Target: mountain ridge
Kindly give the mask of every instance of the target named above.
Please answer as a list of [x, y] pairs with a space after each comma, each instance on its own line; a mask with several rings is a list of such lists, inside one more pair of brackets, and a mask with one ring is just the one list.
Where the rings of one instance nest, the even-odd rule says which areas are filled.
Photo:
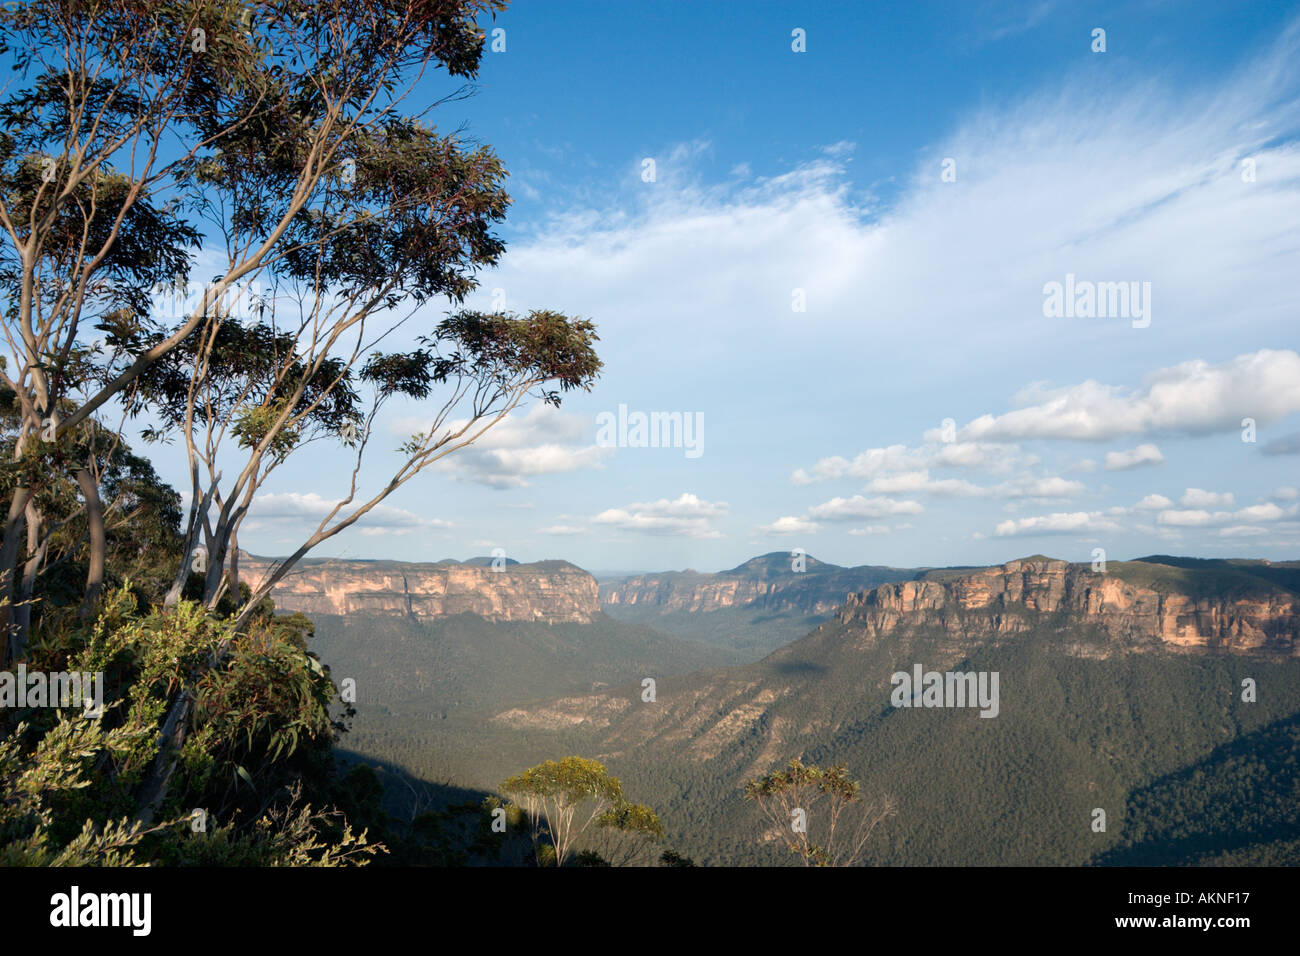
[[652, 606], [666, 612], [711, 612], [748, 606], [772, 612], [795, 611], [812, 615], [829, 615], [845, 602], [851, 592], [893, 580], [904, 580], [916, 574], [917, 570], [868, 565], [845, 567], [823, 562], [807, 554], [796, 556], [788, 552], [771, 552], [750, 559], [734, 568], [710, 574], [689, 570], [636, 575], [600, 584], [601, 604], [606, 607]]

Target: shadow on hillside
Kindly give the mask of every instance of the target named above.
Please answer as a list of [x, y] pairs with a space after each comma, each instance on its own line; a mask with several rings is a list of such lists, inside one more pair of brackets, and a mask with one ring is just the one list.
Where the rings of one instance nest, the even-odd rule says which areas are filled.
[[336, 747], [334, 753], [346, 770], [357, 765], [367, 766], [375, 772], [384, 788], [383, 807], [387, 813], [399, 820], [408, 822], [422, 813], [446, 811], [449, 807], [471, 804], [480, 805], [493, 793], [482, 789], [462, 787], [446, 781], [430, 781], [414, 775], [398, 765], [356, 752], [343, 747]]
[[804, 660], [782, 660], [769, 663], [769, 667], [776, 672], [785, 676], [816, 676], [825, 674], [829, 671], [826, 667]]
[[1097, 856], [1093, 866], [1170, 866], [1221, 863], [1246, 863], [1258, 865], [1300, 865], [1300, 770], [1296, 756], [1300, 749], [1300, 713], [1273, 723], [1220, 746], [1204, 758], [1130, 793], [1124, 825], [1125, 843]]
[[753, 625], [797, 623], [801, 627], [806, 627], [809, 632], [816, 629], [820, 625], [830, 619], [832, 615], [820, 615], [806, 614], [790, 611], [774, 611], [757, 615], [752, 620]]

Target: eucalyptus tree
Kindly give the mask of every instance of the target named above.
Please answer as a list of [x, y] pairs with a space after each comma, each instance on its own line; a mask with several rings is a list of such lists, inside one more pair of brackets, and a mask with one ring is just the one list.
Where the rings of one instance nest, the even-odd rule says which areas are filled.
[[558, 761], [548, 760], [504, 781], [500, 789], [521, 807], [528, 816], [535, 858], [539, 864], [549, 863], [558, 867], [575, 857], [574, 850], [585, 842], [593, 847], [585, 853], [594, 861], [609, 865], [625, 865], [643, 858], [649, 845], [662, 839], [664, 828], [656, 813], [649, 807], [631, 803], [625, 798], [620, 780], [609, 773], [604, 765], [593, 759], [570, 756]]
[[[355, 413], [335, 434], [355, 450], [364, 419], [348, 390], [363, 380], [378, 391], [370, 406], [414, 384], [391, 377], [404, 360], [375, 350], [396, 323], [437, 299], [462, 304], [478, 269], [497, 262], [504, 246], [491, 229], [506, 213], [505, 170], [491, 150], [439, 132], [427, 119], [435, 105], [464, 93], [479, 69], [485, 35], [477, 19], [504, 9], [502, 0], [272, 0], [251, 6], [229, 0], [35, 0], [0, 10], [0, 52], [14, 68], [0, 98], [0, 283], [5, 353], [0, 376], [18, 404], [0, 563], [0, 608], [10, 656], [22, 654], [26, 633], [14, 610], [33, 596], [20, 588], [21, 564], [39, 553], [50, 524], [40, 514], [39, 489], [62, 474], [77, 476], [93, 552], [103, 555], [98, 483], [78, 451], [77, 431], [92, 417], [111, 430], [119, 409], [143, 410], [164, 392], [162, 362], [183, 355], [191, 362], [180, 423], [160, 417], [184, 434], [191, 480], [187, 546], [225, 552], [268, 463], [297, 445], [306, 424], [330, 429], [342, 411]], [[474, 330], [462, 321], [425, 330], [425, 344], [406, 354], [437, 385], [462, 371], [476, 381], [538, 389], [550, 378], [566, 388], [589, 384], [597, 369], [590, 326], [540, 311], [518, 322], [502, 315]], [[245, 350], [239, 374], [251, 387], [224, 400], [240, 417], [229, 429], [250, 455], [228, 491], [202, 469], [214, 369], [207, 352], [234, 338], [224, 306], [235, 292], [272, 288], [303, 303], [296, 322], [254, 331], [274, 341], [273, 368]], [[184, 310], [159, 316], [153, 295], [166, 284], [203, 289]], [[441, 73], [454, 82], [436, 102], [412, 109], [417, 85]], [[493, 405], [471, 407], [489, 422], [517, 390], [509, 386]], [[89, 598], [99, 586], [92, 559], [84, 587]], [[415, 471], [432, 449], [411, 452]], [[432, 341], [457, 350], [439, 358]]]
[[874, 801], [863, 800], [860, 783], [849, 776], [846, 766], [838, 764], [824, 769], [815, 765], [806, 765], [797, 757], [787, 766], [748, 781], [744, 788], [745, 798], [755, 802], [779, 839], [806, 866], [852, 866], [859, 862], [871, 837], [880, 824], [897, 813], [896, 801], [888, 794]]

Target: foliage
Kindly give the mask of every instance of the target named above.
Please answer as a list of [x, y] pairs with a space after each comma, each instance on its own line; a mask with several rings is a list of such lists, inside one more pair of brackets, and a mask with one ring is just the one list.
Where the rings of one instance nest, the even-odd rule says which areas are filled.
[[106, 821], [99, 827], [89, 818], [72, 831], [60, 810], [68, 805], [67, 799], [92, 786], [91, 768], [100, 755], [126, 752], [139, 742], [132, 727], [119, 727], [106, 733], [101, 722], [87, 717], [68, 717], [60, 713], [54, 726], [38, 738], [28, 723], [20, 723], [9, 736], [0, 739], [0, 866], [36, 865], [41, 866], [126, 866], [135, 864], [134, 850], [149, 831], [124, 816]]
[[786, 845], [807, 866], [851, 866], [858, 862], [867, 842], [878, 825], [897, 811], [893, 798], [886, 796], [877, 803], [868, 804], [862, 801], [859, 782], [849, 777], [846, 766], [838, 764], [827, 769], [805, 764], [796, 757], [788, 767], [751, 780], [744, 786], [745, 797], [756, 802]]
[[645, 806], [630, 804], [624, 797], [621, 784], [599, 761], [573, 756], [558, 761], [548, 760], [506, 780], [500, 787], [503, 792], [517, 801], [528, 816], [537, 864], [564, 866], [574, 852], [576, 843], [592, 828], [603, 836], [632, 837], [628, 842], [601, 843], [611, 856], [604, 855], [596, 848], [587, 848], [571, 862], [580, 865], [616, 865], [634, 862], [644, 841], [656, 841], [663, 836], [663, 827], [654, 811]]
[[[348, 864], [364, 862], [380, 849], [333, 811], [315, 811], [302, 799], [306, 789], [322, 790], [330, 781], [330, 747], [343, 725], [328, 709], [337, 696], [327, 670], [306, 649], [301, 620], [260, 619], [245, 633], [234, 633], [231, 622], [209, 616], [201, 606], [185, 600], [171, 610], [140, 610], [129, 585], [110, 591], [94, 621], [79, 628], [63, 623], [39, 628], [30, 650], [29, 669], [103, 674], [103, 714], [97, 718], [60, 706], [0, 712], [7, 733], [0, 740], [0, 859], [8, 863], [97, 865], [254, 863], [258, 865]], [[137, 818], [139, 785], [155, 758], [155, 741], [169, 701], [180, 691], [194, 695], [193, 722], [160, 823], [144, 826]], [[191, 825], [196, 807], [211, 825], [197, 830]]]

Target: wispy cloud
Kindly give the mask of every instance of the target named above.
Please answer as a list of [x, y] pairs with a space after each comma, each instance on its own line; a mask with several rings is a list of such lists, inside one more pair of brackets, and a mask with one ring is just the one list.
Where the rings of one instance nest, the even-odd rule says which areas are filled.
[[[537, 476], [601, 468], [613, 449], [596, 446], [591, 422], [579, 416], [564, 413], [551, 406], [536, 404], [523, 413], [515, 413], [494, 426], [473, 444], [446, 457], [434, 466], [436, 470], [455, 479], [501, 488], [528, 487]], [[429, 426], [417, 419], [403, 418], [391, 422], [391, 429], [399, 435], [416, 434]], [[450, 427], [459, 429], [464, 422], [454, 422]]]
[[1105, 468], [1109, 471], [1119, 471], [1130, 470], [1141, 467], [1161, 464], [1166, 460], [1156, 445], [1147, 443], [1130, 450], [1106, 452], [1105, 461]]
[[608, 509], [597, 514], [592, 520], [597, 524], [611, 526], [622, 530], [664, 535], [677, 535], [693, 538], [719, 538], [723, 534], [714, 526], [713, 521], [727, 514], [730, 506], [724, 502], [708, 502], [691, 493], [684, 493], [674, 500], [662, 499], [657, 501], [631, 504], [624, 507]]
[[[283, 492], [260, 494], [255, 497], [249, 512], [250, 520], [263, 524], [271, 522], [289, 525], [314, 526], [332, 512], [339, 503], [339, 499], [328, 498], [315, 493]], [[359, 520], [356, 526], [360, 533], [366, 536], [401, 535], [420, 530], [444, 530], [454, 527], [451, 522], [436, 518], [425, 517], [401, 508], [379, 504]], [[345, 505], [338, 514], [345, 517], [354, 506]]]
[[1121, 530], [1119, 524], [1100, 512], [1075, 512], [1071, 513], [1055, 513], [1047, 515], [1008, 520], [996, 525], [995, 534], [1000, 537], [1022, 535], [1039, 535], [1087, 532], [1109, 532]]

